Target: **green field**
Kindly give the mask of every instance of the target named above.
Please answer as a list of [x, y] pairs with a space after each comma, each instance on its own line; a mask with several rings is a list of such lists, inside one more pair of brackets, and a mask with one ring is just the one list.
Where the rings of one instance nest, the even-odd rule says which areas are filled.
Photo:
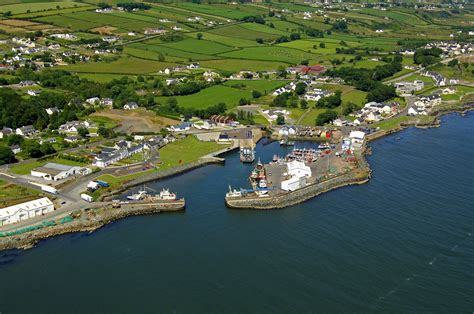
[[270, 70], [276, 70], [280, 66], [287, 66], [287, 64], [281, 62], [265, 61], [248, 60], [238, 59], [223, 59], [219, 60], [200, 61], [200, 65], [205, 68], [217, 69], [218, 70], [237, 72], [243, 70], [263, 71]]
[[71, 8], [83, 6], [88, 5], [86, 4], [70, 1], [60, 1], [58, 2], [47, 2], [25, 3], [20, 3], [12, 4], [0, 5], [0, 13], [8, 12], [9, 10], [13, 15], [18, 14], [30, 12], [34, 12], [52, 10], [59, 10], [62, 8]]
[[317, 56], [313, 54], [302, 51], [297, 49], [293, 49], [284, 47], [279, 47], [273, 46], [271, 47], [265, 47], [245, 48], [241, 50], [220, 54], [220, 56], [234, 58], [248, 59], [252, 60], [273, 61], [277, 61], [284, 62], [290, 64], [299, 64], [303, 60], [316, 60]]
[[[191, 108], [197, 108], [202, 109], [222, 102], [226, 103], [228, 109], [238, 106], [240, 98], [252, 99], [252, 91], [256, 90], [262, 93], [269, 92], [287, 83], [284, 81], [263, 81], [229, 81], [222, 85], [215, 85], [192, 95], [180, 96], [176, 96], [179, 106]], [[169, 97], [156, 97], [157, 102], [164, 104]], [[230, 87], [237, 84], [244, 84], [246, 85], [243, 89]]]
[[39, 192], [35, 190], [20, 186], [8, 183], [0, 180], [0, 207], [7, 207], [16, 204], [28, 201], [35, 198], [39, 195]]
[[194, 52], [199, 52], [200, 54], [215, 55], [235, 50], [235, 48], [215, 42], [204, 40], [206, 39], [200, 40], [194, 38], [190, 38], [185, 40], [180, 41], [166, 44], [162, 44], [162, 46], [174, 49], [193, 53]]
[[171, 63], [147, 60], [130, 57], [122, 57], [117, 60], [110, 62], [91, 63], [79, 64], [74, 64], [62, 67], [60, 68], [73, 72], [99, 73], [128, 74], [141, 74], [152, 73], [174, 66]]
[[177, 7], [200, 13], [209, 15], [222, 17], [230, 19], [240, 19], [246, 16], [260, 14], [265, 14], [266, 10], [257, 7], [253, 7], [246, 5], [233, 5], [215, 4], [211, 5], [201, 4], [197, 4], [189, 2], [183, 2], [176, 4]]

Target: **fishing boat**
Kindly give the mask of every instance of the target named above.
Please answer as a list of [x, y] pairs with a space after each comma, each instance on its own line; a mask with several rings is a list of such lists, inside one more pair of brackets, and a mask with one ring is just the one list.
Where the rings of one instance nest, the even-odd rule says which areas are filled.
[[242, 192], [235, 189], [232, 189], [230, 185], [229, 186], [229, 192], [226, 193], [226, 197], [240, 197], [242, 196]]
[[147, 196], [147, 193], [145, 189], [139, 191], [137, 191], [139, 192], [128, 196], [127, 197], [128, 200], [132, 200], [136, 201], [141, 200]]
[[175, 193], [171, 193], [170, 194], [169, 189], [162, 189], [162, 191], [160, 191], [160, 193], [158, 197], [163, 200], [176, 200], [176, 195]]

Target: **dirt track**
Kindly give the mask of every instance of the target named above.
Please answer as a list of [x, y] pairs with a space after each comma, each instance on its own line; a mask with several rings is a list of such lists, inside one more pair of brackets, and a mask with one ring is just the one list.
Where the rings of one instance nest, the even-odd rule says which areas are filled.
[[135, 132], [159, 132], [161, 128], [168, 125], [172, 125], [178, 123], [178, 121], [163, 117], [157, 116], [153, 112], [149, 112], [145, 110], [140, 110], [130, 111], [115, 109], [111, 109], [98, 112], [93, 114], [93, 116], [98, 116], [107, 117], [117, 122], [120, 125], [115, 129], [117, 132], [121, 132], [129, 134]]

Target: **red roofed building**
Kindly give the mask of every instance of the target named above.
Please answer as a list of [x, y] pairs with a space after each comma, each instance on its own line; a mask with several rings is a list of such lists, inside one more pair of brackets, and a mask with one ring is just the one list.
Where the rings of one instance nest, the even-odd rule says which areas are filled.
[[305, 74], [315, 74], [320, 73], [325, 71], [327, 69], [323, 66], [319, 65], [315, 65], [313, 66], [306, 66], [302, 67], [301, 72]]
[[212, 121], [216, 123], [223, 124], [228, 124], [234, 121], [233, 120], [231, 117], [218, 115], [212, 115], [209, 119]]

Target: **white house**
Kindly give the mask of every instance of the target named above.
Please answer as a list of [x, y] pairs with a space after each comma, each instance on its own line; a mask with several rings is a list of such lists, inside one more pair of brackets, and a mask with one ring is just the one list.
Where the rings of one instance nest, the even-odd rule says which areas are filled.
[[52, 202], [46, 197], [44, 197], [39, 199], [3, 208], [0, 209], [0, 226], [16, 223], [36, 216], [40, 216], [54, 211], [54, 206]]
[[349, 137], [351, 139], [352, 147], [355, 148], [360, 148], [362, 145], [364, 141], [365, 137], [365, 133], [362, 131], [351, 131]]
[[74, 175], [85, 175], [91, 173], [91, 169], [82, 167], [75, 166], [71, 166], [55, 163], [48, 163], [43, 166], [32, 169], [30, 174], [34, 177], [38, 177], [50, 181], [56, 181], [64, 179]]
[[138, 108], [138, 104], [134, 102], [130, 102], [126, 104], [123, 107], [124, 110], [134, 110]]
[[105, 106], [107, 106], [112, 107], [113, 105], [113, 99], [109, 98], [104, 98], [100, 100], [100, 105]]
[[50, 108], [47, 108], [46, 111], [48, 115], [53, 115], [55, 113], [59, 113], [59, 112], [58, 108], [54, 107]]
[[295, 127], [291, 126], [284, 126], [279, 129], [279, 134], [283, 136], [288, 136], [295, 135], [297, 130], [296, 129]]
[[13, 130], [11, 128], [7, 128], [5, 127], [1, 130], [0, 131], [0, 139], [6, 138], [8, 136], [12, 134], [13, 134]]
[[38, 131], [36, 130], [35, 130], [33, 126], [22, 126], [24, 127], [17, 128], [15, 131], [16, 134], [18, 135], [25, 136], [29, 136], [34, 134]]
[[412, 116], [416, 116], [418, 114], [417, 110], [412, 107], [411, 106], [408, 110], [408, 115]]
[[93, 105], [100, 102], [100, 99], [97, 97], [93, 97], [86, 99], [86, 102], [91, 105]]

